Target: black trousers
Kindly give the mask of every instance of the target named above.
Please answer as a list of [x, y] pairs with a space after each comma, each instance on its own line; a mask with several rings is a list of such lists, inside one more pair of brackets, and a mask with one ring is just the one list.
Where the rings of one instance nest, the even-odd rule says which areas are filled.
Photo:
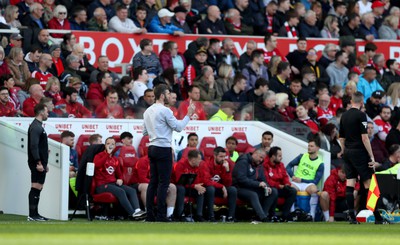
[[272, 188], [272, 193], [267, 196], [265, 196], [265, 192], [263, 188], [254, 188], [256, 189], [243, 188], [237, 187], [238, 198], [243, 200], [249, 202], [259, 218], [262, 220], [268, 217], [269, 212], [275, 207], [277, 202], [278, 194], [277, 190], [274, 188]]
[[297, 191], [295, 188], [287, 186], [287, 187], [278, 190], [278, 197], [282, 197], [285, 198], [285, 201], [281, 209], [282, 211], [282, 218], [287, 218], [290, 212], [291, 207], [296, 200], [297, 192]]
[[136, 190], [135, 189], [125, 185], [119, 186], [114, 183], [109, 183], [109, 184], [98, 186], [96, 188], [96, 193], [100, 193], [109, 192], [113, 194], [118, 200], [121, 205], [128, 214], [128, 215], [132, 215], [134, 213], [135, 209], [140, 208]]
[[[147, 215], [147, 219], [161, 220], [165, 220], [167, 211], [166, 202], [167, 192], [169, 187], [172, 169], [172, 149], [169, 147], [164, 147], [150, 146], [148, 151], [148, 155], [150, 160], [150, 180], [147, 191], [146, 201]], [[157, 215], [154, 215], [154, 199], [157, 195]]]
[[[213, 186], [207, 186], [205, 195], [206, 201], [206, 205], [208, 209], [208, 214], [210, 218], [215, 216], [214, 215], [214, 210], [213, 208], [214, 204], [215, 196], [222, 197], [223, 197], [223, 194], [222, 189], [217, 189]], [[229, 207], [228, 213], [228, 217], [235, 217], [236, 204], [237, 196], [237, 191], [236, 187], [232, 186], [228, 187], [226, 187], [228, 195], [227, 200], [228, 198], [228, 209]]]
[[204, 195], [205, 194], [199, 195], [198, 192], [193, 188], [185, 188], [184, 186], [178, 185], [177, 186], [177, 195], [175, 209], [175, 216], [179, 218], [183, 215], [184, 209], [184, 200], [185, 196], [192, 197], [196, 198], [196, 211], [195, 215], [198, 216], [202, 217], [203, 215]]

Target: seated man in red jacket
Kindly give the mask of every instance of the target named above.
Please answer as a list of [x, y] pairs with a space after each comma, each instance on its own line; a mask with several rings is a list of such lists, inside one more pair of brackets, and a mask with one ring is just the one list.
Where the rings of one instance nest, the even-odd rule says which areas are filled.
[[106, 99], [103, 103], [98, 106], [95, 112], [96, 118], [121, 119], [124, 118], [124, 111], [121, 105], [118, 104], [118, 94], [116, 90], [114, 89], [110, 89], [106, 91]]
[[[146, 196], [148, 185], [150, 181], [150, 161], [148, 156], [145, 156], [140, 158], [136, 165], [134, 172], [136, 174], [136, 178], [138, 182], [138, 184], [137, 188], [140, 193], [140, 196], [143, 203], [146, 208]], [[167, 220], [168, 218], [171, 222], [172, 220], [172, 216], [173, 216], [176, 198], [176, 186], [172, 183], [170, 183], [168, 189], [166, 202], [167, 206]]]
[[286, 199], [281, 209], [282, 213], [281, 219], [286, 222], [291, 208], [296, 199], [297, 191], [295, 188], [291, 187], [291, 183], [285, 167], [282, 162], [282, 151], [280, 147], [274, 147], [270, 148], [268, 155], [263, 164], [264, 168], [264, 174], [267, 178], [266, 179], [268, 184], [272, 187], [276, 188], [278, 191], [278, 197], [282, 197]]
[[[325, 221], [330, 222], [334, 222], [334, 216], [335, 212], [342, 212], [348, 209], [346, 201], [346, 176], [343, 167], [331, 170], [330, 176], [327, 179], [324, 184], [323, 192], [321, 193], [320, 200], [321, 209], [322, 209]], [[357, 191], [354, 191], [356, 196]]]
[[7, 88], [8, 87], [0, 87], [0, 116], [3, 117], [3, 116], [8, 117], [13, 117], [17, 114], [17, 110], [14, 108], [14, 104], [11, 103], [9, 97], [9, 92]]
[[190, 102], [191, 100], [195, 104], [195, 108], [196, 108], [194, 113], [191, 117], [191, 120], [207, 120], [207, 115], [201, 102], [199, 102], [200, 98], [200, 88], [197, 86], [193, 85], [188, 88], [188, 94], [189, 98], [188, 99], [181, 102], [178, 109], [179, 113], [179, 119], [183, 119], [187, 113]]
[[[199, 167], [201, 162], [201, 156], [200, 151], [196, 150], [191, 150], [188, 154], [188, 158], [183, 158], [179, 161], [178, 161], [174, 167], [174, 170], [172, 178], [173, 182], [176, 184], [177, 192], [175, 215], [178, 219], [184, 220], [184, 197], [187, 196], [196, 197], [196, 208], [194, 220], [198, 222], [204, 222], [203, 211], [204, 195], [206, 191], [203, 182]], [[177, 184], [182, 174], [187, 174], [189, 173], [198, 175], [191, 185], [183, 186]]]
[[71, 87], [66, 87], [63, 92], [63, 97], [65, 97], [56, 103], [54, 112], [60, 116], [64, 113], [59, 109], [65, 107], [65, 109], [68, 115], [68, 117], [81, 118], [91, 118], [91, 113], [87, 108], [77, 101], [78, 96], [78, 92], [75, 88]]
[[226, 198], [228, 199], [228, 213], [227, 222], [234, 222], [235, 212], [236, 209], [237, 191], [236, 187], [232, 186], [232, 176], [231, 172], [235, 164], [227, 158], [226, 150], [222, 147], [218, 146], [214, 150], [213, 158], [203, 162], [201, 169], [203, 178], [204, 185], [206, 188], [206, 205], [208, 208], [208, 217], [211, 222], [215, 222], [214, 209], [213, 211], [215, 196]]

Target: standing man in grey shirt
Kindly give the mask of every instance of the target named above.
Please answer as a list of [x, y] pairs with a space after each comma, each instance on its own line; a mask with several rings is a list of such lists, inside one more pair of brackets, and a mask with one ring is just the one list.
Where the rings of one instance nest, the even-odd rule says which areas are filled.
[[[171, 220], [166, 217], [167, 210], [166, 205], [166, 198], [171, 176], [173, 159], [172, 158], [172, 150], [171, 146], [172, 138], [172, 134], [174, 130], [178, 132], [182, 131], [188, 123], [195, 109], [194, 103], [190, 102], [187, 115], [181, 120], [177, 120], [170, 109], [167, 106], [170, 92], [166, 84], [159, 84], [154, 90], [156, 102], [145, 111], [144, 116], [144, 135], [149, 135], [150, 143], [148, 153], [150, 161], [150, 181], [147, 191], [146, 202], [147, 216], [146, 221], [152, 222], [156, 221], [161, 222], [167, 222]], [[157, 215], [154, 214], [154, 197], [157, 196]]]

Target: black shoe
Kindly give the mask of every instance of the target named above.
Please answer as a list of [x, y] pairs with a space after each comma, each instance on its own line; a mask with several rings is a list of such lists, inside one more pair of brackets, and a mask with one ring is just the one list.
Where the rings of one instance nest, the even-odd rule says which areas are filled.
[[349, 224], [360, 224], [360, 222], [355, 219], [350, 218], [349, 220]]
[[205, 219], [201, 216], [195, 216], [194, 219], [195, 222], [205, 222]]
[[272, 216], [270, 219], [270, 222], [274, 223], [278, 223], [281, 222], [281, 219], [276, 216]]
[[42, 217], [38, 215], [36, 216], [29, 216], [27, 217], [27, 221], [30, 221], [43, 222], [47, 221], [49, 219], [45, 220], [44, 217]]
[[230, 217], [229, 216], [226, 220], [227, 223], [233, 223], [238, 222], [234, 219], [236, 218]]
[[43, 216], [42, 216], [39, 214], [38, 216], [44, 220], [47, 221], [49, 221], [49, 219]]

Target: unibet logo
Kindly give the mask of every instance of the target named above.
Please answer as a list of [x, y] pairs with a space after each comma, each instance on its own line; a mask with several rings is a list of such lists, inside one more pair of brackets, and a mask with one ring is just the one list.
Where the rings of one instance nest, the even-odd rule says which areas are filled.
[[126, 158], [130, 158], [135, 157], [135, 154], [131, 153], [126, 153], [125, 156]]
[[247, 143], [247, 141], [242, 139], [238, 139], [238, 143], [242, 143], [243, 144]]
[[206, 147], [209, 148], [214, 148], [217, 146], [213, 144], [206, 144]]

